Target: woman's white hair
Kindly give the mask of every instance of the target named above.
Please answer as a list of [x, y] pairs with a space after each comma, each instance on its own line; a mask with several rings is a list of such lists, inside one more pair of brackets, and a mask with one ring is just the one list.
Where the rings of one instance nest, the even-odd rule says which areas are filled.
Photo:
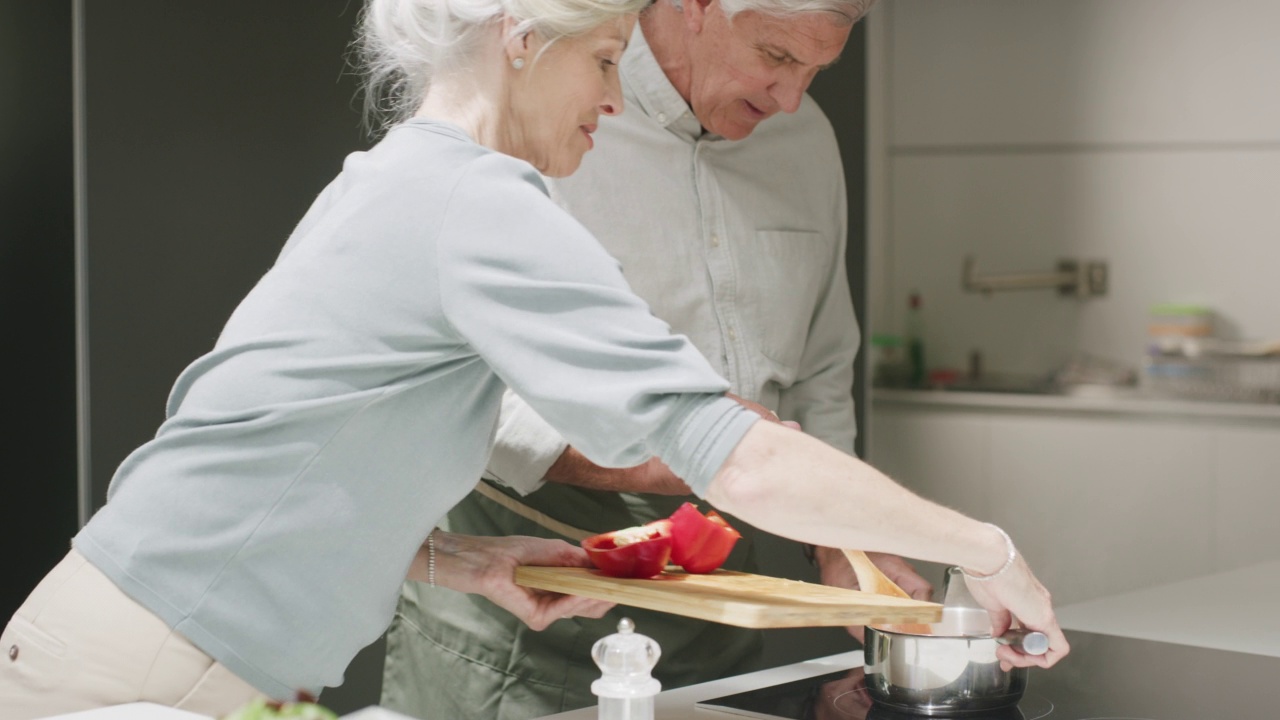
[[[855, 23], [863, 17], [877, 0], [720, 0], [721, 9], [729, 19], [739, 12], [753, 11], [761, 14], [782, 17], [822, 12], [832, 13], [842, 18], [839, 22]], [[669, 0], [676, 9], [682, 9], [682, 0]]]
[[365, 118], [367, 123], [384, 128], [412, 116], [422, 101], [434, 77], [479, 61], [473, 56], [486, 30], [508, 18], [514, 21], [513, 37], [533, 32], [548, 43], [592, 31], [605, 22], [636, 13], [648, 6], [653, 0], [366, 0], [361, 16], [357, 48], [363, 80]]

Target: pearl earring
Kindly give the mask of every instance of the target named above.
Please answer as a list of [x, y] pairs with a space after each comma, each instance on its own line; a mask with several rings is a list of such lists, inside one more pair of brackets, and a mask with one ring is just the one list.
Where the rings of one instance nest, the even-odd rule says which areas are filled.
[[518, 57], [513, 59], [511, 64], [514, 69], [519, 70], [523, 68], [525, 62], [522, 57]]

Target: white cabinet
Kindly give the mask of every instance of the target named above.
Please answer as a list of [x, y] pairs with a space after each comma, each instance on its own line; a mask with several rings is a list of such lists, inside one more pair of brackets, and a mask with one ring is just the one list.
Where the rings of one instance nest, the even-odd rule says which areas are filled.
[[1069, 399], [1045, 400], [1037, 408], [996, 401], [977, 406], [956, 402], [929, 402], [930, 393], [881, 393], [872, 404], [869, 461], [921, 495], [1007, 529], [1060, 605], [1227, 570], [1280, 557], [1280, 420], [1280, 413], [1193, 415], [1075, 407]]

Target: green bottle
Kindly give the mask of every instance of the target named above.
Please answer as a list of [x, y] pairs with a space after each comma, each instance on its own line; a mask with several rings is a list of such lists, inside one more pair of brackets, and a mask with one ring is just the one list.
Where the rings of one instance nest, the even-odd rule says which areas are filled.
[[911, 387], [924, 387], [926, 383], [926, 371], [923, 341], [923, 322], [920, 293], [914, 290], [909, 297], [909, 306], [905, 324], [907, 343], [909, 375], [908, 382]]

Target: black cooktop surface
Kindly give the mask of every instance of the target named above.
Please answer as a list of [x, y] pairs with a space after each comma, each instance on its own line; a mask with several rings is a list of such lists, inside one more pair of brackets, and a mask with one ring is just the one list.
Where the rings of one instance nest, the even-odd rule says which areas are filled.
[[[1280, 658], [1079, 632], [1067, 632], [1073, 652], [1050, 670], [1030, 669], [1027, 689], [1016, 709], [954, 716], [954, 720], [1275, 720], [1280, 717]], [[747, 717], [789, 720], [918, 720], [922, 717], [878, 706], [866, 694], [861, 666], [846, 670], [700, 702], [697, 706]]]

